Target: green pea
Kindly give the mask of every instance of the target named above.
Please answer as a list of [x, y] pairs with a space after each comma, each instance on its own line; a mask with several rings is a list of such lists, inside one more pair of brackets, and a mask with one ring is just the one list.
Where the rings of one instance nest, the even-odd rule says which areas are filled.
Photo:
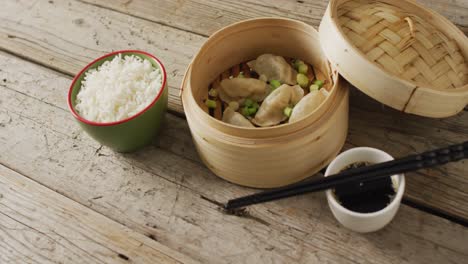
[[322, 88], [324, 84], [324, 81], [320, 80], [315, 80], [314, 83], [316, 85], [320, 88]]
[[320, 88], [318, 85], [314, 84], [312, 84], [312, 86], [311, 84], [309, 88], [310, 92], [311, 92], [315, 90], [319, 90]]
[[299, 73], [296, 78], [297, 82], [302, 88], [306, 88], [309, 82], [309, 80], [308, 78], [305, 74]]
[[274, 90], [280, 86], [281, 86], [281, 82], [277, 80], [271, 80], [270, 83], [270, 85], [272, 88]]
[[216, 108], [217, 106], [217, 105], [216, 101], [208, 99], [205, 100], [205, 105], [209, 108]]
[[298, 71], [298, 72], [303, 74], [307, 74], [308, 70], [308, 66], [305, 64], [301, 64], [300, 66], [299, 64]]
[[292, 113], [292, 110], [294, 110], [290, 107], [286, 107], [285, 109], [284, 107], [283, 113], [288, 117], [290, 117]]
[[252, 106], [254, 108], [258, 109], [259, 107], [259, 106], [258, 102], [254, 102]]
[[305, 64], [304, 61], [297, 59], [294, 61], [294, 67], [297, 71], [299, 69], [300, 65], [304, 65]]
[[246, 106], [241, 109], [241, 114], [246, 117], [249, 116], [250, 116], [249, 111], [249, 107]]
[[248, 110], [249, 116], [253, 115], [257, 112], [257, 108], [251, 107], [249, 107]]
[[254, 102], [252, 99], [248, 98], [246, 100], [245, 98], [244, 105], [248, 107], [253, 107], [251, 106], [255, 103]]

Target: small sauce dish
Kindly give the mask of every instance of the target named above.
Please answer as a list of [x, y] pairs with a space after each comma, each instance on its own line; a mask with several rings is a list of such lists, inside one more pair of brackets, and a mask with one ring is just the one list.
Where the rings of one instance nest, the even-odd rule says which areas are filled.
[[[349, 210], [342, 205], [337, 199], [333, 190], [327, 190], [326, 194], [329, 206], [334, 216], [342, 225], [351, 230], [363, 233], [376, 231], [382, 228], [392, 220], [396, 213], [400, 205], [405, 189], [405, 178], [402, 173], [397, 175], [392, 175], [391, 178], [396, 193], [389, 204], [380, 210], [368, 213], [361, 213]], [[329, 165], [325, 173], [325, 177], [338, 173], [353, 163], [362, 162], [366, 162], [372, 164], [389, 161], [395, 159], [386, 152], [374, 148], [364, 147], [358, 147], [346, 151], [337, 156]]]

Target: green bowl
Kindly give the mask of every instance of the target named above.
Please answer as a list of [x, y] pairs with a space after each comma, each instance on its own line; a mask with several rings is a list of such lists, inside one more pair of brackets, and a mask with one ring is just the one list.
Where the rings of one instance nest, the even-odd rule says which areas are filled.
[[[85, 131], [93, 138], [101, 144], [109, 147], [119, 152], [131, 152], [151, 143], [155, 136], [159, 131], [164, 119], [168, 100], [167, 77], [165, 69], [162, 63], [154, 56], [145, 52], [134, 50], [124, 50], [110, 53], [95, 60], [86, 66], [73, 80], [68, 95], [68, 105], [71, 112], [78, 121], [83, 130]], [[149, 106], [138, 113], [126, 119], [114, 122], [104, 123], [95, 122], [85, 119], [79, 115], [75, 109], [76, 101], [76, 97], [81, 87], [81, 83], [87, 70], [99, 67], [106, 61], [112, 60], [117, 54], [128, 55], [134, 55], [147, 60], [151, 62], [153, 66], [160, 69], [162, 74], [162, 87]]]

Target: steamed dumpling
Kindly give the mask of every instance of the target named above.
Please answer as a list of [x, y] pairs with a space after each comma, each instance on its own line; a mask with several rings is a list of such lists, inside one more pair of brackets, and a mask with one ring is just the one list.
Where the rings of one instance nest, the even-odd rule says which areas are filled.
[[265, 75], [269, 81], [273, 80], [277, 80], [283, 83], [293, 85], [297, 83], [296, 80], [297, 73], [291, 66], [282, 56], [278, 56], [271, 54], [262, 54], [255, 60], [248, 62], [248, 66], [260, 75]]
[[252, 123], [246, 118], [241, 114], [235, 111], [230, 107], [227, 107], [224, 112], [223, 114], [222, 121], [233, 125], [244, 127], [254, 127]]
[[290, 103], [292, 105], [296, 105], [304, 96], [304, 90], [298, 85], [291, 86], [287, 85], [292, 88]]
[[287, 119], [287, 116], [283, 112], [286, 107], [297, 104], [301, 100], [304, 95], [304, 91], [299, 85], [291, 86], [283, 84], [268, 95], [263, 102], [260, 107], [252, 122], [257, 125], [263, 127], [276, 125], [283, 121]]
[[314, 111], [314, 110], [320, 106], [322, 102], [326, 99], [325, 93], [321, 91], [325, 89], [321, 89], [320, 91], [316, 90], [312, 91], [299, 101], [299, 103], [294, 107], [291, 115], [289, 119], [289, 123], [295, 122], [303, 118]]
[[219, 96], [221, 100], [227, 103], [234, 101], [239, 102], [246, 98], [249, 98], [255, 101], [259, 102], [263, 100], [267, 95], [270, 90], [269, 86], [266, 82], [253, 78], [232, 78], [230, 79], [225, 79], [221, 81], [219, 89]]

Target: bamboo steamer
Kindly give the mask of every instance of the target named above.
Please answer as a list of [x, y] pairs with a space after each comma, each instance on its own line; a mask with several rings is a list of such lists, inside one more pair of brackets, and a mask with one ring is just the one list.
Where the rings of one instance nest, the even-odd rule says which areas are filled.
[[363, 92], [377, 100], [396, 109], [409, 113], [436, 118], [452, 116], [463, 110], [468, 103], [468, 68], [466, 63], [468, 56], [468, 39], [456, 26], [440, 15], [427, 9], [411, 0], [331, 0], [319, 28], [320, 39], [326, 56], [343, 77]]
[[[259, 18], [233, 24], [213, 34], [201, 48], [188, 69], [183, 81], [181, 95], [184, 109], [195, 145], [201, 158], [210, 170], [220, 177], [234, 183], [250, 187], [269, 188], [282, 186], [296, 182], [314, 174], [327, 165], [340, 151], [345, 141], [348, 127], [348, 90], [347, 83], [340, 79], [337, 72], [330, 68], [328, 61], [321, 49], [318, 33], [314, 28], [302, 22], [280, 18]], [[264, 53], [271, 53], [293, 58], [299, 58], [311, 64], [326, 75], [327, 81], [331, 83], [330, 94], [322, 105], [307, 117], [294, 123], [264, 128], [245, 128], [229, 125], [210, 116], [201, 108], [202, 100], [210, 83], [223, 72], [232, 66], [253, 59]]]

